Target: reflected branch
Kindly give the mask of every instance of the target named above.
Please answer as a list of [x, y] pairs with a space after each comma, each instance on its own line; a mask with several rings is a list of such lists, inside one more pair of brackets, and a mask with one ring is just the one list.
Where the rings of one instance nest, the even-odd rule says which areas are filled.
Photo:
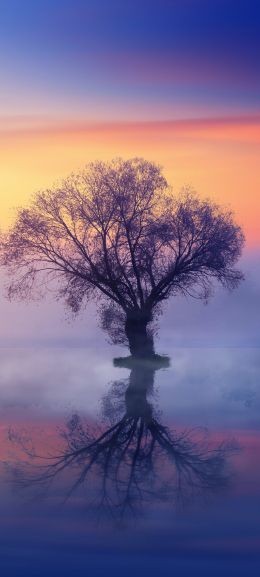
[[[222, 442], [215, 446], [210, 443], [207, 431], [198, 428], [178, 432], [162, 424], [157, 417], [151, 402], [155, 372], [159, 365], [158, 361], [149, 363], [146, 358], [146, 362], [133, 362], [129, 380], [114, 383], [109, 392], [103, 400], [103, 416], [110, 421], [110, 426], [103, 430], [95, 431], [76, 414], [72, 416], [60, 434], [63, 444], [62, 452], [47, 456], [42, 463], [38, 455], [30, 449], [27, 453], [29, 460], [13, 469], [13, 479], [17, 486], [31, 488], [45, 489], [64, 474], [69, 475], [69, 489], [66, 493], [66, 500], [83, 486], [84, 494], [88, 501], [95, 500], [95, 508], [101, 512], [107, 512], [117, 519], [136, 514], [140, 511], [145, 503], [161, 502], [182, 503], [196, 495], [223, 489], [229, 482], [228, 458], [238, 449], [234, 441]], [[124, 414], [113, 423], [113, 408], [117, 409], [120, 395], [124, 402]], [[23, 439], [16, 435], [14, 439], [26, 453], [26, 447]]]

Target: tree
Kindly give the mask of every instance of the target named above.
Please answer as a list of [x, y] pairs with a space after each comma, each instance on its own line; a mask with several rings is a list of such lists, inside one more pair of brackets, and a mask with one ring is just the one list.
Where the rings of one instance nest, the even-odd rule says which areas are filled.
[[170, 190], [160, 168], [154, 163], [136, 158], [128, 160], [116, 159], [110, 163], [98, 162], [89, 164], [79, 174], [72, 174], [58, 186], [36, 194], [30, 207], [19, 209], [15, 224], [2, 241], [2, 264], [8, 268], [11, 276], [8, 292], [9, 297], [31, 298], [32, 294], [42, 294], [51, 283], [58, 297], [63, 297], [67, 305], [76, 313], [88, 299], [96, 299], [101, 309], [104, 326], [112, 326], [114, 318], [121, 317], [132, 355], [149, 354], [153, 353], [153, 339], [148, 329], [162, 303], [172, 295], [186, 294], [207, 300], [216, 280], [229, 289], [236, 287], [243, 276], [234, 266], [240, 255], [244, 239], [241, 229], [234, 223], [232, 213], [207, 200], [202, 200], [190, 190], [184, 190], [177, 198]]

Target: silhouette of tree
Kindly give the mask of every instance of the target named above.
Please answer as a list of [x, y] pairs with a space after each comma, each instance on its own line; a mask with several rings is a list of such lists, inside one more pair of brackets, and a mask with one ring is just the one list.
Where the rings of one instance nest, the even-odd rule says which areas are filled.
[[153, 340], [148, 328], [163, 302], [171, 295], [184, 294], [206, 299], [210, 296], [215, 280], [232, 290], [237, 285], [243, 276], [234, 266], [240, 255], [244, 239], [241, 229], [234, 223], [232, 214], [208, 200], [201, 200], [190, 190], [183, 191], [177, 198], [169, 189], [159, 167], [154, 163], [136, 158], [129, 160], [116, 159], [110, 163], [98, 162], [88, 164], [84, 170], [65, 179], [60, 186], [37, 193], [30, 207], [20, 209], [14, 227], [2, 238], [1, 262], [8, 268], [11, 278], [8, 291], [9, 297], [30, 298], [34, 295], [42, 295], [51, 284], [57, 296], [64, 298], [67, 305], [76, 313], [89, 299], [96, 299], [101, 309], [103, 326], [113, 325], [113, 317], [120, 314], [123, 319], [125, 332], [133, 355], [153, 353]]
[[[234, 442], [223, 442], [213, 446], [208, 442], [207, 432], [199, 429], [177, 432], [161, 424], [148, 397], [153, 395], [154, 372], [167, 364], [167, 359], [152, 358], [144, 361], [131, 359], [132, 366], [129, 380], [115, 382], [108, 393], [103, 399], [103, 413], [109, 421], [109, 426], [98, 432], [83, 422], [77, 414], [71, 417], [61, 435], [64, 445], [59, 454], [38, 458], [30, 438], [24, 439], [23, 435], [10, 433], [10, 439], [18, 444], [31, 460], [26, 463], [11, 464], [11, 470], [16, 487], [33, 488], [41, 492], [45, 490], [64, 473], [74, 471], [74, 479], [66, 493], [66, 500], [80, 487], [84, 487], [86, 499], [102, 514], [108, 513], [118, 520], [137, 513], [144, 504], [160, 501], [172, 503], [182, 502], [204, 492], [214, 492], [226, 486], [229, 480], [227, 459], [237, 448]], [[93, 500], [93, 486], [95, 493], [95, 506]], [[128, 358], [125, 366], [129, 365]]]

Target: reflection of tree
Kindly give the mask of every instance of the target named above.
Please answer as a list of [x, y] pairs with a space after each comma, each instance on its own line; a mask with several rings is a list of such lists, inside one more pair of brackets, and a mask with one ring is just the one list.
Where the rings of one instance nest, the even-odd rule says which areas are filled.
[[[73, 470], [74, 476], [69, 488], [68, 497], [83, 485], [90, 500], [94, 495], [100, 509], [107, 510], [117, 517], [123, 517], [130, 512], [135, 513], [144, 502], [184, 500], [198, 493], [218, 490], [228, 483], [227, 458], [235, 448], [234, 443], [221, 443], [217, 446], [211, 447], [206, 434], [197, 429], [181, 432], [173, 431], [160, 423], [148, 398], [152, 395], [155, 370], [167, 364], [167, 359], [156, 360], [143, 362], [133, 359], [128, 386], [121, 382], [113, 385], [111, 391], [104, 399], [103, 406], [105, 415], [110, 421], [109, 427], [98, 433], [88, 426], [76, 414], [71, 418], [62, 434], [64, 446], [59, 455], [49, 457], [41, 464], [35, 464], [33, 459], [38, 457], [27, 445], [23, 444], [23, 448], [32, 459], [32, 463], [16, 468], [16, 482], [21, 486], [44, 488], [64, 473]], [[124, 412], [114, 420], [114, 413], [120, 412], [122, 404], [124, 398]], [[129, 358], [125, 363], [129, 366], [130, 362]], [[20, 446], [23, 440], [18, 438]]]

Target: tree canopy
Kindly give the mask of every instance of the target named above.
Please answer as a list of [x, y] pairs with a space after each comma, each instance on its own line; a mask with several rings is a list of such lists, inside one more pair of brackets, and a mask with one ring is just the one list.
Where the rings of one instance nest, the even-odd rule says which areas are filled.
[[36, 193], [29, 207], [19, 209], [15, 223], [8, 233], [2, 238], [1, 261], [9, 269], [10, 279], [8, 291], [9, 297], [31, 298], [33, 294], [42, 294], [50, 284], [58, 296], [64, 298], [67, 305], [76, 313], [87, 300], [94, 298], [106, 309], [109, 304], [128, 319], [140, 317], [149, 323], [157, 307], [171, 295], [180, 293], [208, 299], [216, 280], [229, 289], [236, 287], [242, 278], [242, 273], [234, 267], [240, 255], [244, 239], [241, 229], [234, 221], [231, 212], [189, 190], [184, 190], [176, 196], [168, 185], [158, 165], [139, 158], [129, 160], [117, 159], [111, 162], [94, 162], [62, 181], [60, 185]]

